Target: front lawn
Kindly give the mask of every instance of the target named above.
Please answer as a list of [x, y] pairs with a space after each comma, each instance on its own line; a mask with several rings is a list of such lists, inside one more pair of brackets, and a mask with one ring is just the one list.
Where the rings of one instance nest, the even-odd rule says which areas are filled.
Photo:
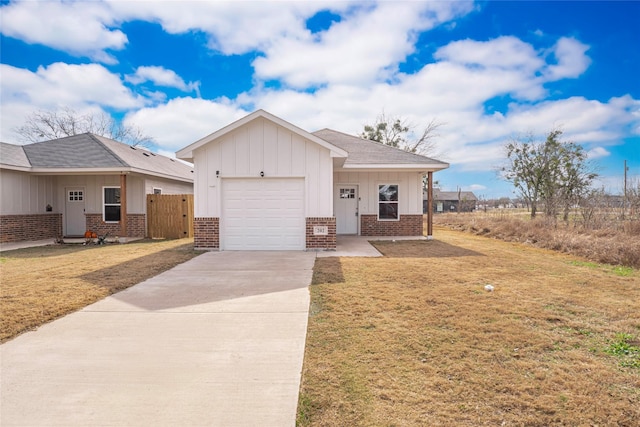
[[0, 343], [54, 319], [82, 308], [111, 294], [143, 281], [190, 259], [200, 253], [193, 251], [193, 239], [175, 240], [144, 240], [126, 244], [88, 245], [55, 245], [0, 252]]
[[[318, 258], [311, 288], [311, 306], [298, 413], [298, 426], [465, 426], [640, 425], [640, 272], [629, 268], [622, 270], [547, 250], [437, 228], [434, 241], [408, 242], [380, 242], [375, 244], [385, 258]], [[484, 290], [490, 284], [494, 291]]]

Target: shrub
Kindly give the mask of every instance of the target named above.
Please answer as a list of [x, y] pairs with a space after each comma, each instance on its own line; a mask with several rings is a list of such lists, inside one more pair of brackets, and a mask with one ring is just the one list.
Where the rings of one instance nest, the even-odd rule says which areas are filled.
[[487, 215], [481, 212], [466, 214], [444, 214], [434, 216], [434, 223], [455, 229], [508, 241], [523, 243], [584, 257], [596, 262], [640, 268], [640, 220], [634, 219], [611, 221], [605, 226], [598, 222], [599, 226], [595, 228], [588, 228], [577, 222], [564, 222], [544, 217], [530, 218], [505, 211], [497, 214]]

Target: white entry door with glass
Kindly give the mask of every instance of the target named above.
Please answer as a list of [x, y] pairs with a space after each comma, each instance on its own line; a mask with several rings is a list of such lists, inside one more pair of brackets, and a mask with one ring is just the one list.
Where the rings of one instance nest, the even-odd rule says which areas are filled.
[[65, 228], [64, 233], [66, 237], [75, 236], [83, 236], [86, 230], [85, 215], [85, 211], [84, 188], [79, 187], [75, 188], [66, 188], [65, 217]]
[[358, 234], [358, 221], [359, 217], [358, 210], [358, 187], [355, 185], [339, 185], [336, 190], [335, 194], [334, 207], [336, 219], [336, 234]]

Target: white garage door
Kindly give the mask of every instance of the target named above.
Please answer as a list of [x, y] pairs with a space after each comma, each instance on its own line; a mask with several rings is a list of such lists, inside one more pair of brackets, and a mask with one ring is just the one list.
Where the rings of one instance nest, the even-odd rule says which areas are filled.
[[223, 179], [222, 187], [221, 249], [226, 250], [303, 250], [305, 246], [304, 185], [304, 179], [279, 179], [262, 178], [258, 179]]

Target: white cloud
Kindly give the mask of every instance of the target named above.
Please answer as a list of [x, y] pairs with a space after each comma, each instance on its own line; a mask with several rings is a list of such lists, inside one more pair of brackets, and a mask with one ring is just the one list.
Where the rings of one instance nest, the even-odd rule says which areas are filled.
[[191, 82], [187, 83], [173, 71], [160, 66], [139, 66], [134, 74], [125, 76], [125, 80], [135, 85], [150, 81], [156, 86], [171, 87], [179, 89], [185, 92], [189, 92], [194, 91], [199, 92], [199, 88], [200, 82]]
[[609, 156], [611, 154], [609, 151], [602, 147], [595, 147], [587, 152], [587, 155], [589, 159], [596, 159]]
[[568, 38], [564, 37], [559, 39], [555, 46], [552, 49], [552, 54], [556, 61], [556, 64], [548, 66], [545, 72], [546, 78], [551, 81], [559, 80], [565, 78], [574, 78], [578, 77], [587, 69], [592, 60], [585, 53], [590, 47], [573, 38]]
[[111, 73], [101, 65], [92, 64], [73, 65], [55, 62], [47, 67], [39, 67], [36, 72], [0, 63], [0, 91], [2, 95], [2, 122], [0, 130], [0, 140], [9, 141], [14, 139], [12, 129], [22, 124], [26, 116], [36, 110], [52, 110], [67, 107], [77, 110], [83, 110], [90, 107], [123, 110], [144, 106], [145, 99], [133, 93], [123, 85], [119, 76]]
[[0, 64], [2, 72], [1, 86], [4, 97], [11, 99], [20, 99], [39, 107], [62, 105], [72, 107], [85, 104], [94, 104], [121, 109], [135, 108], [143, 105], [143, 99], [133, 93], [123, 85], [119, 77], [98, 64], [86, 64], [76, 65], [61, 63], [55, 63], [46, 67], [41, 66], [34, 72], [4, 64]]
[[200, 31], [208, 35], [210, 48], [226, 54], [239, 54], [262, 48], [279, 35], [294, 36], [303, 29], [306, 19], [331, 4], [338, 8], [348, 7], [348, 3], [306, 2], [280, 2], [275, 5], [269, 2], [182, 1], [170, 0], [161, 2], [153, 1], [111, 1], [53, 0], [49, 1], [16, 1], [1, 7], [3, 17], [1, 30], [5, 35], [32, 43], [36, 43], [55, 48], [77, 56], [87, 56], [97, 61], [111, 63], [116, 63], [116, 59], [106, 51], [123, 49], [128, 40], [125, 34], [117, 27], [123, 23], [138, 20], [160, 23], [167, 32], [173, 34]]
[[440, 60], [465, 65], [474, 69], [474, 67], [503, 69], [508, 70], [521, 70], [528, 75], [532, 74], [542, 66], [544, 62], [531, 45], [511, 36], [506, 36], [483, 42], [466, 39], [462, 41], [453, 42], [437, 50], [433, 57]]
[[[263, 54], [254, 63], [257, 78], [266, 80], [278, 78], [295, 87], [316, 84], [347, 82], [351, 84], [365, 84], [376, 79], [391, 77], [399, 64], [414, 50], [414, 42], [418, 33], [471, 11], [473, 3], [468, 1], [444, 2], [350, 2], [338, 1], [250, 2], [166, 1], [162, 2], [144, 1], [130, 2], [116, 0], [87, 2], [83, 1], [17, 2], [1, 7], [8, 25], [3, 25], [3, 33], [33, 43], [39, 43], [77, 55], [86, 55], [97, 61], [113, 63], [117, 60], [106, 51], [123, 49], [128, 37], [115, 27], [134, 20], [157, 22], [170, 34], [201, 32], [208, 36], [208, 47], [227, 55], [240, 54], [254, 51]], [[320, 34], [312, 34], [306, 27], [306, 21], [323, 9], [342, 15], [342, 20]]]
[[365, 87], [374, 82], [393, 78], [397, 71], [398, 64], [414, 51], [416, 33], [429, 29], [470, 9], [469, 3], [451, 2], [381, 2], [356, 9], [353, 13], [340, 22], [334, 24], [327, 30], [319, 34], [301, 33], [299, 37], [279, 38], [266, 47], [264, 56], [258, 57], [253, 63], [258, 78], [266, 80], [279, 79], [292, 87], [299, 88], [328, 84], [346, 84]]
[[304, 24], [306, 20], [320, 10], [328, 8], [342, 10], [350, 7], [349, 2], [307, 1], [278, 2], [258, 1], [247, 2], [243, 1], [232, 2], [222, 1], [130, 1], [113, 0], [108, 2], [116, 16], [123, 21], [139, 19], [150, 21], [159, 22], [168, 33], [177, 34], [192, 31], [200, 31], [208, 35], [210, 48], [228, 55], [245, 53], [255, 50], [261, 50], [275, 40], [284, 37], [297, 37], [305, 31]]
[[538, 132], [559, 128], [564, 131], [566, 138], [582, 143], [609, 143], [621, 138], [625, 126], [638, 120], [633, 114], [640, 108], [640, 103], [627, 96], [619, 98], [613, 98], [606, 103], [581, 97], [575, 97], [554, 101], [544, 101], [532, 106], [514, 104], [510, 108], [510, 113], [506, 120], [509, 127], [523, 131], [534, 130]]
[[488, 188], [484, 185], [480, 184], [472, 184], [463, 188], [467, 191], [479, 191], [487, 189]]
[[125, 124], [134, 124], [144, 130], [144, 132], [152, 136], [161, 149], [167, 151], [176, 151], [244, 116], [248, 113], [223, 99], [214, 101], [188, 97], [175, 98], [160, 106], [143, 108], [127, 115], [125, 119]]
[[2, 25], [0, 30], [4, 35], [22, 40], [28, 43], [37, 43], [65, 51], [75, 55], [90, 57], [97, 61], [112, 64], [117, 62], [114, 57], [106, 53], [106, 49], [120, 50], [125, 46], [128, 40], [125, 34], [121, 30], [108, 28], [115, 23], [112, 14], [103, 2], [25, 1], [11, 3], [0, 8], [2, 15]]

